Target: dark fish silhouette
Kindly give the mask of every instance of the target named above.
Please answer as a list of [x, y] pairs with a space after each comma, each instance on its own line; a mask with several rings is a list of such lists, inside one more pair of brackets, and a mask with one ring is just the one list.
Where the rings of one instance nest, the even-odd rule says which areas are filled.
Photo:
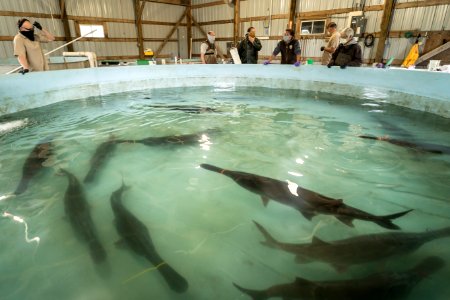
[[188, 281], [179, 274], [166, 262], [161, 258], [157, 252], [147, 229], [144, 224], [140, 221], [125, 208], [122, 203], [122, 194], [127, 188], [123, 183], [122, 186], [112, 194], [110, 200], [112, 209], [115, 216], [115, 226], [118, 233], [121, 237], [124, 243], [134, 252], [139, 255], [143, 256], [149, 260], [154, 266], [158, 266], [157, 270], [158, 270], [173, 291], [181, 293], [185, 292], [188, 288]]
[[424, 244], [433, 240], [450, 236], [450, 227], [421, 233], [412, 233], [390, 232], [384, 233], [363, 235], [346, 239], [330, 242], [326, 242], [314, 237], [311, 243], [299, 244], [281, 243], [274, 239], [263, 226], [255, 222], [256, 226], [264, 236], [266, 240], [262, 244], [294, 254], [298, 263], [306, 263], [314, 261], [321, 261], [329, 263], [338, 271], [345, 271], [350, 265], [360, 264], [385, 258], [396, 255], [404, 255], [412, 252], [418, 249]]
[[450, 147], [442, 145], [426, 143], [416, 143], [400, 140], [387, 137], [386, 136], [380, 137], [365, 135], [358, 136], [361, 138], [375, 140], [383, 141], [399, 146], [415, 150], [421, 152], [426, 152], [436, 154], [450, 154]]
[[63, 169], [59, 169], [63, 174], [67, 176], [69, 184], [64, 197], [65, 212], [70, 221], [71, 225], [77, 236], [81, 238], [86, 243], [87, 243], [90, 249], [90, 253], [92, 258], [95, 263], [102, 263], [106, 258], [106, 253], [98, 238], [92, 218], [91, 218], [89, 206], [87, 202], [83, 188], [77, 178], [73, 174]]
[[201, 137], [201, 135], [197, 134], [189, 134], [187, 135], [178, 135], [158, 137], [150, 137], [133, 141], [136, 143], [145, 144], [143, 145], [152, 146], [175, 145], [187, 145], [198, 144]]
[[116, 143], [138, 143], [143, 144], [149, 146], [156, 146], [179, 145], [190, 145], [197, 144], [202, 140], [203, 135], [213, 133], [219, 131], [218, 129], [209, 129], [202, 132], [190, 134], [182, 135], [176, 135], [157, 137], [150, 137], [142, 139], [134, 140], [117, 140]]
[[87, 183], [91, 182], [94, 180], [97, 173], [104, 165], [111, 154], [115, 149], [117, 145], [118, 141], [114, 140], [110, 140], [105, 142], [104, 142], [98, 146], [93, 156], [90, 161], [91, 167], [88, 173], [84, 179], [84, 182]]
[[31, 179], [44, 168], [43, 164], [49, 157], [52, 153], [52, 144], [48, 138], [35, 146], [29, 155], [24, 164], [22, 170], [22, 177], [20, 182], [14, 193], [17, 195], [21, 194], [25, 192]]
[[332, 215], [345, 224], [349, 226], [353, 227], [352, 223], [354, 219], [369, 221], [373, 222], [387, 229], [400, 229], [400, 227], [392, 223], [392, 220], [407, 214], [410, 210], [390, 215], [382, 216], [377, 216], [352, 207], [344, 204], [342, 200], [331, 198], [297, 186], [295, 195], [290, 189], [287, 182], [282, 181], [249, 173], [228, 170], [207, 164], [200, 164], [202, 168], [222, 174], [234, 180], [237, 184], [246, 189], [261, 196], [264, 206], [271, 199], [283, 204], [293, 207], [299, 211], [303, 216], [309, 220], [317, 214], [327, 214]]
[[209, 112], [217, 112], [217, 110], [209, 107], [205, 107], [188, 105], [146, 105], [146, 107], [156, 108], [161, 109], [175, 110], [180, 111], [187, 113], [193, 114], [197, 114]]
[[271, 287], [265, 290], [250, 290], [233, 283], [235, 287], [255, 300], [262, 300], [277, 297], [284, 299], [325, 300], [323, 299], [338, 300], [390, 300], [403, 299], [409, 295], [412, 290], [422, 279], [439, 270], [445, 265], [444, 260], [438, 257], [433, 256], [425, 259], [421, 262], [411, 269], [401, 272], [385, 272], [371, 275], [360, 279], [335, 281], [311, 281], [299, 277], [292, 283], [277, 285]]

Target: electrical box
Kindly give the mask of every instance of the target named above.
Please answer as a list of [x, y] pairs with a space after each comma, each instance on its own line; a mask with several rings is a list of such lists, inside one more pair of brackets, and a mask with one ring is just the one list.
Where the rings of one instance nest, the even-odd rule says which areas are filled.
[[367, 20], [368, 19], [363, 16], [352, 16], [351, 19], [350, 27], [354, 30], [354, 36], [357, 37], [361, 37], [364, 35], [366, 26]]

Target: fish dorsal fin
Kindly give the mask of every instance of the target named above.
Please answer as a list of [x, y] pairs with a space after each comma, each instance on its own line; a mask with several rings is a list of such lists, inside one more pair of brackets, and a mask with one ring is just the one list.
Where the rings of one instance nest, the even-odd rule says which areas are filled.
[[266, 207], [270, 199], [264, 196], [261, 196], [262, 201], [265, 207]]
[[329, 245], [330, 245], [330, 244], [322, 240], [316, 236], [313, 236], [312, 240], [312, 244], [318, 246], [323, 245], [321, 246]]
[[300, 277], [296, 277], [295, 281], [293, 282], [297, 285], [302, 285], [302, 286], [306, 285], [310, 285], [311, 283], [312, 282], [308, 280]]
[[350, 227], [354, 227], [353, 222], [352, 224], [353, 220], [353, 219], [348, 217], [342, 216], [336, 216], [337, 219], [343, 223]]

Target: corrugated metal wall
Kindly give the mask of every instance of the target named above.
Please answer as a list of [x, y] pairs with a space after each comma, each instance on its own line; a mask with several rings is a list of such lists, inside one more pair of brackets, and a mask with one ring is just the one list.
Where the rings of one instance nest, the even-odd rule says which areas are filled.
[[[72, 35], [75, 39], [75, 19], [90, 17], [101, 21], [108, 17], [106, 25], [109, 38], [122, 39], [118, 41], [82, 41], [74, 44], [75, 51], [94, 51], [100, 57], [129, 56], [137, 56], [138, 52], [133, 0], [65, 0]], [[281, 36], [288, 23], [288, 17], [290, 6], [290, 0], [247, 0], [241, 2], [240, 16], [243, 21], [240, 27], [240, 33], [242, 37], [250, 25], [256, 27], [258, 36], [266, 38]], [[435, 31], [450, 30], [450, 5], [437, 5], [424, 7], [415, 7], [395, 10], [392, 23], [391, 31]], [[226, 41], [233, 41], [233, 27], [234, 7], [226, 4], [196, 8], [195, 5], [218, 2], [214, 0], [192, 0], [193, 8], [192, 15], [205, 31], [212, 30], [216, 32], [218, 43], [222, 50], [226, 50]], [[169, 24], [163, 25], [143, 24], [144, 38], [164, 39], [184, 12], [186, 7], [147, 2], [143, 14], [143, 21], [155, 21]], [[305, 14], [327, 10], [342, 9], [339, 14], [333, 14], [328, 18], [337, 23], [340, 30], [348, 23], [349, 12], [364, 0], [297, 0], [297, 13]], [[59, 0], [0, 0], [0, 11], [28, 12], [49, 14], [49, 16], [60, 15]], [[415, 40], [402, 37], [388, 38], [385, 54], [385, 58], [393, 57], [397, 59], [403, 59]], [[320, 47], [325, 43], [324, 37], [301, 39], [304, 59], [321, 57]], [[379, 34], [383, 12], [379, 10], [364, 12], [367, 19], [366, 33]], [[16, 24], [18, 17], [5, 16], [0, 18], [0, 36], [6, 37], [15, 35], [17, 31]], [[63, 25], [60, 19], [38, 18], [42, 25], [59, 37], [64, 37]], [[172, 56], [178, 54], [180, 46], [188, 43], [184, 40], [168, 42], [161, 54]], [[0, 41], [0, 57], [13, 57], [12, 41]], [[198, 55], [203, 34], [193, 25], [193, 53]], [[262, 57], [270, 55], [277, 42], [276, 39], [263, 39]], [[367, 48], [362, 44], [365, 60], [373, 59], [378, 41], [376, 38], [374, 47]], [[384, 5], [384, 0], [365, 0], [365, 7]], [[146, 41], [144, 47], [156, 50], [162, 42]], [[43, 46], [48, 51], [64, 43], [59, 41]], [[186, 17], [179, 31], [186, 36]], [[268, 18], [270, 27], [265, 28], [263, 18]], [[398, 3], [417, 2], [417, 0], [398, 0]], [[228, 22], [223, 24], [205, 24], [203, 23], [221, 21]], [[171, 38], [178, 39], [176, 30]], [[119, 19], [114, 22], [110, 19]]]
[[[134, 11], [134, 0], [66, 0], [66, 10], [69, 17], [69, 24], [72, 38], [77, 38], [75, 29], [76, 23], [74, 19], [95, 18], [101, 23], [103, 18], [111, 19], [105, 22], [109, 38], [123, 39], [120, 41], [79, 41], [74, 44], [74, 51], [93, 51], [100, 57], [123, 57], [138, 56], [137, 31], [134, 22], [135, 18]], [[168, 23], [168, 25], [143, 24], [143, 38], [155, 38], [164, 39], [184, 12], [186, 8], [182, 6], [146, 2], [143, 14], [143, 21], [154, 21]], [[60, 13], [59, 0], [0, 0], [0, 11], [26, 12], [33, 13], [41, 13], [59, 17]], [[19, 17], [4, 16], [0, 18], [0, 36], [14, 36], [17, 32], [16, 24]], [[56, 36], [61, 38], [65, 37], [63, 24], [60, 19], [44, 18], [37, 18], [41, 24]], [[0, 58], [13, 57], [13, 47], [11, 41], [0, 41]], [[178, 54], [178, 41], [169, 41], [160, 54], [173, 56]], [[65, 43], [61, 40], [43, 45], [44, 51], [49, 51]], [[161, 45], [162, 41], [152, 42], [145, 41], [144, 48], [151, 48], [155, 50]], [[53, 55], [62, 55], [62, 51], [68, 51], [64, 48]], [[172, 39], [178, 39], [177, 32], [172, 35]], [[186, 21], [184, 17], [181, 27], [185, 27]], [[29, 18], [34, 22], [36, 18]], [[180, 42], [187, 43], [186, 39]]]

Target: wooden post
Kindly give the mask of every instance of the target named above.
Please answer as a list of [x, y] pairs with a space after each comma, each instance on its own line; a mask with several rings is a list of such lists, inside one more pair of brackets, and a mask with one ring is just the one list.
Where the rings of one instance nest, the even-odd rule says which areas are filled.
[[[64, 31], [66, 42], [70, 42], [71, 38], [71, 35], [69, 23], [67, 16], [67, 13], [65, 4], [65, 0], [61, 0], [59, 1], [61, 14], [61, 19], [63, 23]], [[69, 52], [74, 52], [74, 49], [73, 44], [69, 44], [67, 47]]]
[[240, 27], [240, 0], [235, 0], [234, 9], [234, 29], [233, 42], [236, 47], [240, 39], [240, 35], [239, 31]]
[[388, 36], [390, 29], [391, 20], [395, 9], [396, 0], [385, 0], [384, 8], [383, 11], [383, 15], [381, 23], [381, 30], [378, 45], [376, 52], [375, 58], [375, 62], [382, 62], [385, 49], [386, 40]]
[[187, 32], [188, 54], [188, 58], [191, 59], [192, 57], [192, 0], [189, 0], [186, 17], [187, 21]]
[[137, 30], [137, 42], [139, 50], [139, 56], [140, 60], [145, 58], [144, 53], [143, 29], [142, 26], [142, 16], [146, 1], [142, 1], [142, 4], [140, 0], [135, 0], [135, 18]]
[[173, 34], [179, 26], [186, 15], [189, 8], [188, 6], [186, 9], [175, 25], [166, 37], [162, 43], [159, 47], [157, 51], [154, 53], [155, 57], [158, 56], [164, 47], [170, 39]]
[[295, 24], [296, 8], [297, 4], [297, 0], [291, 0], [290, 7], [289, 21], [288, 26], [289, 29], [293, 29]]

